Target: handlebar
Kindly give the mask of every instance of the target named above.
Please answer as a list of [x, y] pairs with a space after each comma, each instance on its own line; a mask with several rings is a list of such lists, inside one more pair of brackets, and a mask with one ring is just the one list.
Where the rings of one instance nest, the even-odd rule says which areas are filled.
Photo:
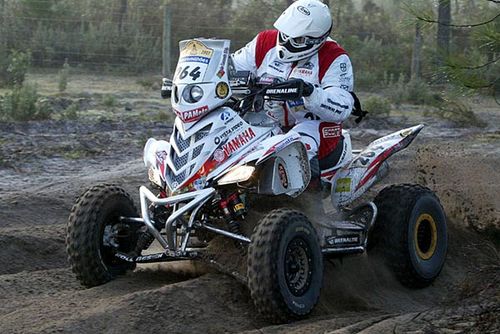
[[293, 79], [279, 83], [270, 85], [263, 89], [264, 99], [269, 100], [280, 101], [297, 100], [305, 96], [309, 96], [314, 92], [314, 87], [312, 84], [304, 82], [302, 79]]
[[[278, 82], [267, 85], [257, 84], [249, 72], [243, 72], [240, 76], [232, 79], [230, 83], [233, 91], [237, 91], [244, 92], [247, 97], [253, 97], [261, 96], [266, 100], [280, 101], [297, 100], [303, 97], [310, 96], [314, 90], [314, 86], [300, 79], [293, 79], [282, 82]], [[162, 78], [161, 97], [165, 99], [171, 97], [172, 93], [172, 81], [166, 78]]]

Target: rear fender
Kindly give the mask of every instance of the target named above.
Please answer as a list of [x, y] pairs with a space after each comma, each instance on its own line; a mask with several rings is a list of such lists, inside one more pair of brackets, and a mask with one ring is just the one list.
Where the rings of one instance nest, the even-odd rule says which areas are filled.
[[359, 197], [379, 179], [378, 171], [384, 162], [395, 153], [404, 149], [411, 143], [422, 129], [425, 126], [421, 124], [416, 126], [398, 131], [383, 137], [374, 141], [365, 149], [355, 156], [352, 162], [347, 166], [343, 168], [336, 174], [332, 184], [331, 194], [333, 207], [339, 207], [347, 205]]

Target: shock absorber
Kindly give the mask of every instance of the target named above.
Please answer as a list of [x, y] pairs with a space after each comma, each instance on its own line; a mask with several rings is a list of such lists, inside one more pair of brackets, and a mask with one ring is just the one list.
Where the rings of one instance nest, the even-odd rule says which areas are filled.
[[140, 235], [136, 244], [135, 251], [135, 253], [139, 255], [141, 251], [146, 249], [152, 244], [154, 240], [154, 236], [149, 232], [145, 226], [140, 229], [142, 230], [144, 229]]
[[[237, 192], [231, 194], [225, 198], [221, 200], [219, 205], [227, 220], [228, 228], [232, 233], [241, 235], [240, 222], [244, 217], [247, 213], [245, 204], [242, 200], [241, 195]], [[235, 242], [237, 247], [244, 251], [245, 249], [242, 243], [238, 241]]]
[[[148, 230], [146, 226], [142, 226], [137, 233], [141, 233], [140, 234], [137, 241], [135, 249], [135, 253], [139, 255], [142, 251], [148, 248], [153, 243], [155, 239], [153, 235]], [[169, 208], [165, 207], [161, 207], [151, 206], [150, 209], [153, 217], [155, 217], [154, 222], [154, 227], [159, 231], [161, 231], [163, 225], [166, 220], [170, 214]]]
[[226, 197], [221, 199], [219, 203], [219, 206], [227, 220], [230, 221], [236, 219], [243, 219], [247, 212], [245, 204], [242, 200], [241, 195], [237, 192], [235, 192]]

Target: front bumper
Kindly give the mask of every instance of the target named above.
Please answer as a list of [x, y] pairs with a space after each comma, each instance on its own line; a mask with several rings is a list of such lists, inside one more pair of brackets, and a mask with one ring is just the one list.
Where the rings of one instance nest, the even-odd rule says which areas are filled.
[[[180, 219], [186, 213], [191, 212], [188, 224], [188, 230], [192, 229], [197, 212], [209, 199], [213, 197], [216, 192], [215, 188], [209, 188], [182, 194], [165, 198], [157, 198], [148, 188], [141, 186], [139, 190], [140, 194], [141, 211], [141, 215], [148, 230], [159, 242], [164, 249], [169, 250], [177, 250], [174, 234], [175, 222]], [[174, 205], [175, 209], [168, 219], [165, 226], [166, 232], [166, 240], [154, 226], [153, 222], [149, 215], [149, 207], [151, 204], [169, 206]], [[187, 245], [189, 234], [187, 234], [181, 244], [181, 250], [184, 251]], [[186, 204], [179, 208], [175, 204]]]

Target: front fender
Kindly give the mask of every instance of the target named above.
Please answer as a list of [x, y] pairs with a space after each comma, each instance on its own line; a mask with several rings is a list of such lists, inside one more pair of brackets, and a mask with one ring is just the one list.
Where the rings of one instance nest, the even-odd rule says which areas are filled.
[[307, 187], [311, 178], [311, 171], [306, 149], [304, 145], [301, 141], [294, 141], [281, 148], [258, 160], [256, 165], [260, 167], [260, 175], [258, 187], [258, 193], [263, 194], [276, 195], [285, 194], [294, 197], [299, 196]]

